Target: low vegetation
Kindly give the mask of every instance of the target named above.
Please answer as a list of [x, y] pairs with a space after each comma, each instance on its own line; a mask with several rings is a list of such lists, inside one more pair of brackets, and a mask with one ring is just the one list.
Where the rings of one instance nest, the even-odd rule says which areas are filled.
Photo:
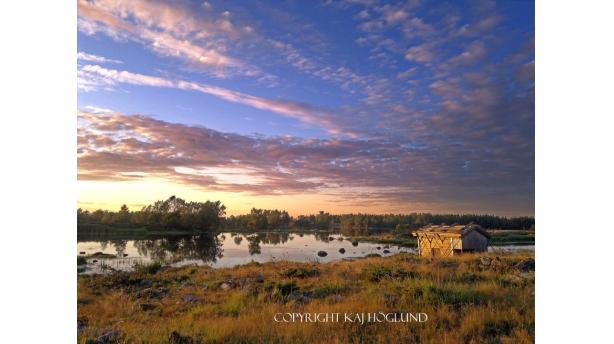
[[[533, 245], [535, 242], [535, 232], [531, 230], [489, 230], [491, 237], [489, 244], [491, 246], [518, 245]], [[349, 237], [350, 240], [356, 240], [360, 242], [369, 242], [382, 244], [395, 245], [407, 247], [416, 247], [417, 243], [416, 238], [406, 233], [396, 234], [393, 232], [385, 232], [381, 233], [363, 236], [363, 235]]]
[[[78, 277], [78, 339], [81, 343], [300, 343], [532, 343], [534, 339], [534, 262], [532, 252], [468, 255], [447, 259], [428, 259], [409, 254], [321, 264], [284, 262], [252, 263], [228, 269], [189, 266], [180, 268], [145, 267], [129, 273], [123, 272], [104, 275]], [[274, 314], [282, 312], [422, 312], [428, 314], [428, 322], [417, 323], [275, 323]]]

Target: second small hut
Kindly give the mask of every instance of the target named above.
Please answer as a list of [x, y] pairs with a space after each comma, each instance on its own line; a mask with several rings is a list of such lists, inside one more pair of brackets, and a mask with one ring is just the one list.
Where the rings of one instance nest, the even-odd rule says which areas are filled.
[[458, 255], [465, 253], [480, 252], [487, 251], [488, 244], [490, 237], [486, 230], [479, 225], [471, 223], [467, 225], [429, 225], [415, 231], [413, 235], [417, 237], [419, 254], [422, 256], [433, 256], [446, 257]]

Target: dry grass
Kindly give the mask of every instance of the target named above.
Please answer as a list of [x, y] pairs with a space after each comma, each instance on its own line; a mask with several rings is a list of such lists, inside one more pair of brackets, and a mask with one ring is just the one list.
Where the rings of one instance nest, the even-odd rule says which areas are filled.
[[[528, 343], [534, 341], [534, 271], [520, 271], [515, 265], [520, 261], [534, 258], [531, 252], [500, 255], [500, 264], [484, 266], [476, 254], [450, 259], [429, 260], [408, 254], [328, 264], [280, 262], [246, 265], [228, 269], [213, 269], [205, 267], [190, 267], [167, 269], [154, 273], [139, 272], [97, 276], [80, 276], [78, 280], [78, 320], [85, 325], [79, 332], [79, 343], [85, 343], [113, 331], [113, 339], [120, 343], [423, 343]], [[424, 323], [274, 323], [273, 318], [277, 312], [425, 312], [430, 318]], [[232, 288], [224, 290], [219, 285], [232, 279]]]

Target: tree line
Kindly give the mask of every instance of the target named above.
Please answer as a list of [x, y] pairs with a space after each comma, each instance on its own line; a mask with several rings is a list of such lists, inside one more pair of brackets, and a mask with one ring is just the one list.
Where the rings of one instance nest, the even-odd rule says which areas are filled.
[[139, 211], [130, 211], [125, 204], [117, 212], [101, 210], [91, 212], [78, 208], [77, 213], [78, 225], [96, 224], [119, 227], [145, 227], [149, 229], [207, 231], [219, 229], [238, 230], [269, 230], [302, 229], [338, 230], [347, 235], [367, 235], [382, 231], [393, 231], [399, 233], [407, 233], [428, 224], [463, 224], [476, 223], [486, 228], [499, 229], [534, 229], [534, 217], [502, 217], [493, 215], [412, 213], [408, 214], [347, 214], [335, 215], [322, 211], [316, 214], [292, 216], [285, 210], [275, 210], [252, 208], [249, 214], [225, 216], [226, 207], [219, 201], [191, 202], [173, 196], [167, 199], [144, 207]]
[[219, 201], [193, 202], [189, 202], [174, 196], [172, 196], [166, 200], [154, 202], [156, 203], [144, 207], [139, 211], [130, 211], [126, 205], [122, 205], [118, 212], [99, 210], [92, 212], [79, 208], [77, 211], [77, 225], [96, 224], [120, 227], [145, 227], [149, 229], [176, 230], [207, 231], [214, 230], [219, 228], [225, 214], [225, 206]]

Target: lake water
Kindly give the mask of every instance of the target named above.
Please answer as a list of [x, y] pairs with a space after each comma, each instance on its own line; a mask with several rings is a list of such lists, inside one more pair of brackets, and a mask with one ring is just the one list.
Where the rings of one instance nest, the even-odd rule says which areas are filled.
[[[115, 270], [130, 271], [135, 265], [158, 261], [171, 266], [196, 265], [207, 265], [215, 268], [236, 266], [254, 261], [262, 263], [282, 260], [302, 262], [327, 262], [345, 259], [356, 259], [375, 253], [384, 256], [392, 255], [402, 252], [417, 253], [415, 248], [364, 242], [359, 242], [357, 246], [353, 246], [351, 241], [343, 235], [326, 232], [307, 232], [297, 233], [279, 232], [241, 233], [226, 232], [215, 235], [177, 235], [143, 239], [114, 239], [105, 237], [87, 238], [79, 238], [77, 245], [77, 254], [83, 256], [101, 253], [114, 256], [112, 258], [98, 257], [87, 259], [88, 263], [83, 273], [102, 273]], [[489, 252], [505, 251], [534, 250], [534, 245], [510, 245], [506, 246], [490, 246]], [[316, 254], [320, 251], [325, 251], [328, 256], [320, 257]], [[338, 252], [341, 248], [345, 249], [344, 253]]]
[[[225, 232], [216, 236], [206, 235], [170, 236], [160, 238], [129, 240], [105, 240], [77, 241], [77, 254], [83, 256], [98, 253], [111, 254], [114, 258], [89, 258], [85, 273], [99, 273], [114, 270], [131, 270], [135, 264], [140, 264], [157, 261], [173, 266], [194, 265], [206, 265], [217, 268], [222, 267], [230, 267], [255, 261], [260, 263], [283, 260], [302, 262], [327, 262], [345, 259], [355, 259], [374, 253], [386, 256], [404, 252], [415, 252], [414, 248], [401, 247], [392, 245], [359, 242], [357, 246], [353, 246], [351, 241], [343, 235], [319, 232], [295, 233], [269, 232], [248, 234]], [[320, 257], [316, 254], [320, 251], [328, 252], [326, 257]], [[345, 253], [338, 252], [341, 248], [345, 249]]]

